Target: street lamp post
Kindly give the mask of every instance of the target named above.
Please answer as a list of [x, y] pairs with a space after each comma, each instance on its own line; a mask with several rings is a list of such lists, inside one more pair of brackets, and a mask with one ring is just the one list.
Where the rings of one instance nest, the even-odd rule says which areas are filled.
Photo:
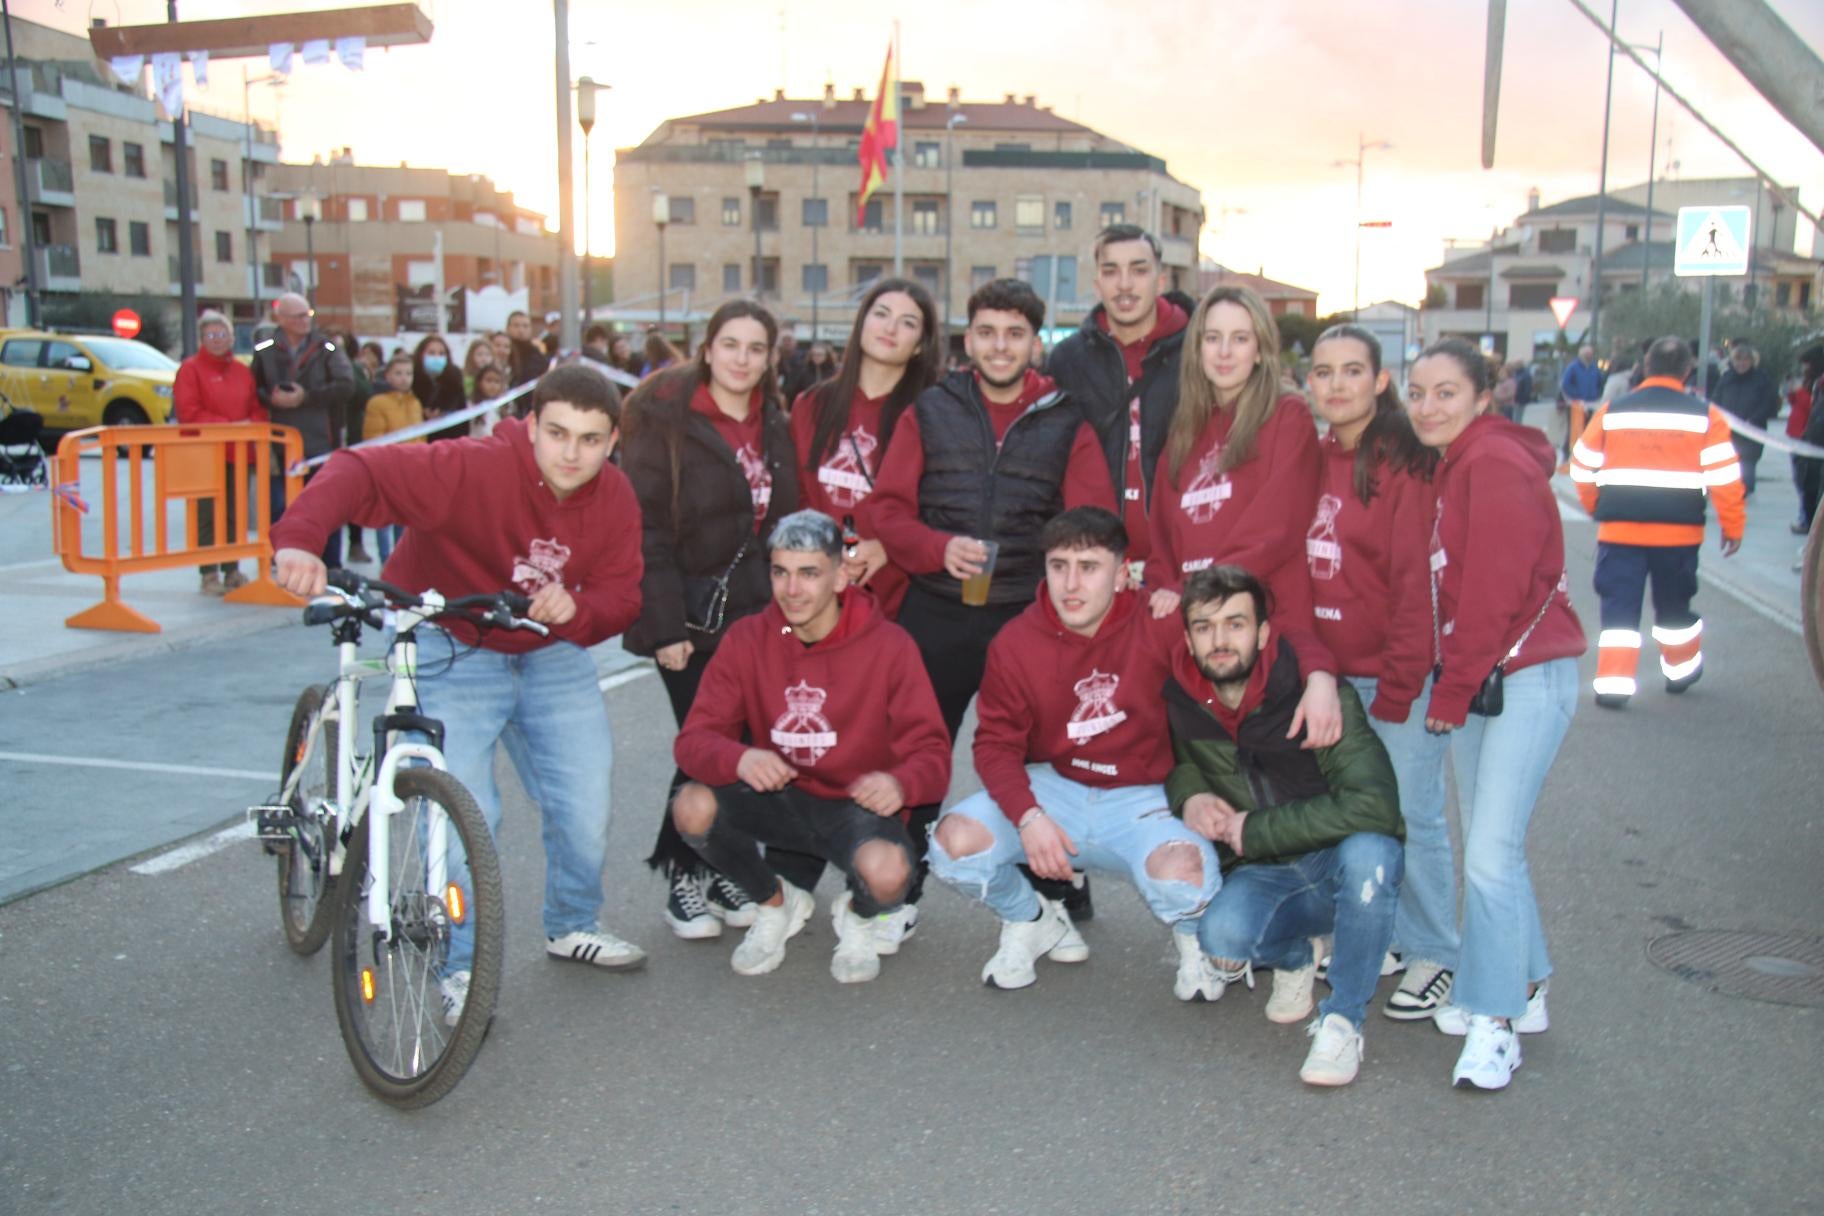
[[[811, 341], [815, 342], [819, 337], [821, 273], [821, 265], [819, 259], [819, 230], [827, 214], [827, 206], [816, 224], [812, 225], [811, 237], [812, 245], [812, 265], [819, 267], [819, 273], [812, 276], [812, 314]], [[792, 122], [810, 122], [812, 129], [812, 197], [821, 201], [819, 190], [819, 167], [820, 125], [818, 113], [814, 110], [807, 113], [793, 113]]]
[[754, 240], [753, 269], [753, 298], [758, 302], [762, 296], [762, 260], [760, 206], [761, 195], [764, 187], [764, 167], [759, 155], [754, 155], [744, 162], [745, 181], [750, 195], [750, 209]]
[[656, 191], [652, 200], [653, 218], [658, 233], [658, 329], [662, 336], [666, 320], [665, 313], [667, 288], [664, 249], [665, 229], [670, 220], [668, 195]]
[[308, 279], [306, 286], [306, 299], [314, 311], [315, 305], [315, 292], [317, 284], [317, 270], [314, 258], [314, 223], [321, 218], [321, 201], [315, 194], [303, 194], [296, 201], [296, 215], [304, 222], [306, 235]]
[[585, 328], [592, 322], [592, 262], [590, 136], [596, 119], [596, 94], [598, 90], [607, 90], [613, 86], [599, 84], [586, 75], [577, 80], [577, 109], [579, 124], [583, 132], [585, 206], [583, 219], [584, 241], [582, 284], [583, 315]]
[[1590, 320], [1584, 341], [1594, 347], [1599, 366], [1603, 357], [1599, 341], [1599, 326], [1602, 297], [1602, 262], [1605, 239], [1606, 183], [1615, 51], [1614, 33], [1618, 17], [1619, 0], [1613, 0], [1608, 30], [1610, 34], [1600, 163], [1590, 293], [1591, 299]]
[[945, 357], [949, 354], [952, 299], [954, 295], [952, 241], [955, 220], [953, 182], [954, 152], [954, 130], [956, 126], [967, 123], [967, 116], [960, 112], [953, 112], [946, 121], [946, 143], [944, 154], [946, 174], [945, 225], [945, 256], [943, 318]]
[[1365, 155], [1368, 150], [1391, 150], [1393, 145], [1386, 140], [1370, 141], [1358, 133], [1358, 155], [1352, 160], [1345, 159], [1333, 162], [1333, 168], [1353, 164], [1357, 172], [1357, 183], [1355, 217], [1356, 224], [1355, 243], [1354, 291], [1351, 316], [1352, 320], [1359, 316], [1361, 252], [1362, 209]]

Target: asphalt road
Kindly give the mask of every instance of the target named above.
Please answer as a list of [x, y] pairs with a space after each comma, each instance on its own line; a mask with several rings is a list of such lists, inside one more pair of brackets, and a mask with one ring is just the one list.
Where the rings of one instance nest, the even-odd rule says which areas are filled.
[[[1008, 995], [980, 987], [977, 972], [996, 940], [992, 915], [943, 889], [928, 895], [918, 935], [872, 985], [838, 987], [826, 973], [833, 938], [825, 909], [771, 977], [743, 980], [727, 968], [733, 941], [681, 943], [659, 921], [662, 885], [641, 866], [670, 769], [671, 721], [657, 680], [639, 677], [607, 693], [618, 745], [607, 923], [653, 951], [647, 971], [616, 977], [544, 959], [536, 915], [542, 863], [535, 815], [511, 781], [502, 845], [509, 901], [507, 974], [496, 1027], [467, 1079], [437, 1107], [401, 1115], [366, 1095], [344, 1056], [331, 1007], [327, 960], [294, 958], [278, 933], [271, 863], [247, 841], [151, 876], [120, 864], [0, 908], [0, 1212], [285, 1212], [1153, 1212], [1354, 1210], [1710, 1213], [1819, 1210], [1819, 1011], [1727, 998], [1654, 967], [1644, 953], [1651, 938], [1681, 926], [1818, 935], [1824, 914], [1817, 874], [1824, 784], [1824, 704], [1795, 635], [1706, 587], [1708, 676], [1676, 701], [1647, 678], [1638, 704], [1619, 715], [1582, 705], [1532, 829], [1532, 862], [1556, 963], [1549, 1034], [1523, 1039], [1526, 1063], [1507, 1093], [1480, 1096], [1447, 1087], [1458, 1041], [1371, 1014], [1363, 1075], [1346, 1091], [1312, 1092], [1295, 1078], [1307, 1039], [1262, 1017], [1267, 982], [1206, 1007], [1174, 1001], [1170, 942], [1129, 889], [1099, 879], [1086, 966], [1043, 965], [1037, 987]], [[327, 669], [329, 646], [299, 629], [28, 689], [33, 699], [5, 702], [5, 746], [253, 770], [273, 764], [295, 685]], [[9, 815], [194, 815], [215, 824], [264, 789], [257, 780], [193, 775], [9, 766]], [[1573, 583], [1593, 638], [1589, 525], [1567, 524]], [[962, 763], [956, 794], [975, 785]]]

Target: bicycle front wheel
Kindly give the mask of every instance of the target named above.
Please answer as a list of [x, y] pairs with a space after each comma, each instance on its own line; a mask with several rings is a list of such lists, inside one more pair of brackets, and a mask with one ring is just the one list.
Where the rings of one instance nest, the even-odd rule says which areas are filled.
[[288, 945], [298, 954], [309, 956], [321, 948], [328, 936], [332, 915], [330, 853], [335, 841], [336, 821], [325, 809], [335, 795], [337, 740], [334, 721], [321, 721], [331, 690], [324, 686], [310, 686], [298, 696], [287, 735], [281, 770], [281, 789], [287, 787], [297, 773], [297, 782], [286, 801], [294, 819], [290, 840], [276, 847], [278, 894], [282, 925]]
[[[352, 834], [338, 890], [333, 971], [337, 1016], [345, 1045], [360, 1078], [380, 1099], [405, 1110], [431, 1105], [456, 1086], [472, 1062], [488, 1030], [500, 983], [504, 928], [498, 857], [481, 811], [467, 790], [445, 772], [417, 767], [398, 771], [395, 789], [405, 805], [382, 824], [389, 860], [378, 875], [370, 855], [372, 823], [362, 822]], [[472, 934], [472, 956], [461, 965], [469, 974], [466, 999], [452, 1026], [446, 986], [457, 932]], [[384, 883], [385, 925], [370, 922], [367, 897], [376, 882]]]

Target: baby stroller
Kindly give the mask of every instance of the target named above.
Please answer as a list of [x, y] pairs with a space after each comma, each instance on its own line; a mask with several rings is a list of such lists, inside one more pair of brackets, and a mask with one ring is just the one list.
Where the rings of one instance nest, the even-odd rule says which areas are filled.
[[13, 406], [11, 402], [0, 396], [0, 410], [4, 410], [4, 416], [0, 418], [0, 492], [18, 492], [48, 486], [48, 462], [39, 441], [44, 419], [38, 413]]

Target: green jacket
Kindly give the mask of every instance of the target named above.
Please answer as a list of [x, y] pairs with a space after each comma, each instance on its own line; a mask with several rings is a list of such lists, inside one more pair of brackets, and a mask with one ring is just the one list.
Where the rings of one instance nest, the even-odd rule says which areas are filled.
[[1337, 844], [1354, 833], [1378, 833], [1404, 840], [1395, 776], [1387, 752], [1371, 728], [1357, 693], [1346, 681], [1338, 684], [1343, 716], [1343, 736], [1335, 746], [1303, 751], [1302, 736], [1285, 738], [1303, 688], [1295, 654], [1280, 640], [1262, 702], [1241, 721], [1237, 740], [1196, 694], [1210, 692], [1183, 652], [1165, 691], [1176, 764], [1165, 785], [1172, 812], [1182, 818], [1184, 802], [1198, 793], [1212, 793], [1248, 815], [1243, 827], [1244, 857], [1238, 858], [1222, 843], [1216, 846], [1223, 871], [1252, 862], [1283, 861]]

